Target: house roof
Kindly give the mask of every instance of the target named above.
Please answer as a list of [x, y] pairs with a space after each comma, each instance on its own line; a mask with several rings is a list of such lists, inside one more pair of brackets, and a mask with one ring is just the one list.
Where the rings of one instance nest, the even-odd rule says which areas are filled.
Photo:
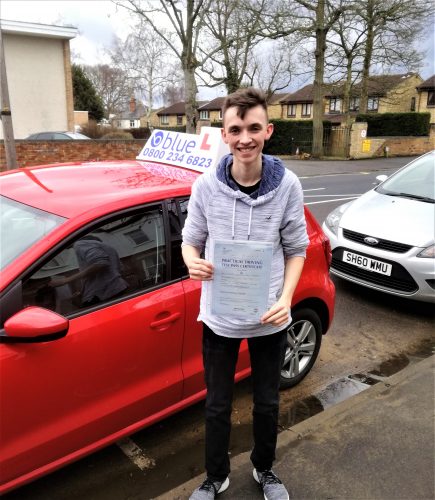
[[[368, 96], [384, 96], [396, 86], [407, 78], [418, 76], [416, 73], [407, 73], [403, 74], [383, 75], [374, 75], [369, 77], [368, 82]], [[282, 99], [280, 103], [288, 104], [292, 103], [292, 104], [308, 102], [313, 102], [313, 84], [308, 84], [294, 93], [288, 94], [286, 98]], [[325, 84], [325, 97], [335, 97], [342, 96], [344, 92], [344, 83], [340, 82], [332, 84]], [[361, 89], [361, 81], [352, 86], [351, 96], [356, 96], [360, 95]]]
[[78, 33], [78, 28], [67, 26], [60, 26], [37, 23], [0, 19], [0, 27], [3, 33], [10, 33], [8, 34], [34, 36], [47, 38], [70, 39], [75, 38]]
[[136, 108], [134, 112], [131, 112], [129, 107], [125, 109], [120, 113], [116, 115], [115, 114], [115, 119], [120, 120], [138, 120], [146, 114], [146, 106], [140, 103], [136, 103]]
[[225, 97], [218, 97], [214, 99], [208, 102], [207, 102], [197, 109], [202, 110], [211, 110], [209, 111], [216, 110], [221, 110]]
[[285, 104], [292, 103], [296, 103], [313, 102], [313, 84], [308, 84], [303, 87], [295, 92], [289, 94], [283, 99], [281, 99], [281, 103]]
[[434, 90], [435, 88], [435, 74], [433, 75], [416, 87], [419, 90]]
[[[184, 115], [185, 113], [185, 104], [184, 100], [179, 102], [175, 103], [167, 107], [160, 109], [157, 113], [158, 116], [165, 115]], [[208, 102], [209, 101], [197, 101], [198, 108], [204, 109], [201, 107]]]
[[268, 105], [279, 104], [287, 97], [291, 95], [291, 94], [287, 92], [288, 93], [275, 93], [270, 96], [268, 100]]

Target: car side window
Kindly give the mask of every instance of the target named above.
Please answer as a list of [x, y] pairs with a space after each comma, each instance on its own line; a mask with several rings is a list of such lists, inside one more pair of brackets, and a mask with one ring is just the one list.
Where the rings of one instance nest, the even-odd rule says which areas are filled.
[[133, 214], [121, 215], [91, 229], [64, 248], [23, 282], [23, 306], [35, 305], [47, 308], [64, 315], [73, 314], [88, 307], [106, 303], [123, 296], [153, 288], [166, 281], [166, 250], [162, 210], [160, 206], [142, 210]]
[[52, 140], [53, 138], [53, 134], [51, 133], [40, 133], [39, 135], [38, 133], [37, 139], [42, 140]]
[[171, 243], [171, 275], [172, 279], [188, 277], [188, 273], [182, 257], [181, 249], [182, 237], [181, 233], [187, 213], [187, 207], [188, 199], [180, 199], [176, 200], [171, 200], [168, 204], [168, 209]]
[[54, 133], [52, 137], [52, 139], [59, 140], [68, 140], [71, 138], [66, 135], [67, 134], [59, 133]]

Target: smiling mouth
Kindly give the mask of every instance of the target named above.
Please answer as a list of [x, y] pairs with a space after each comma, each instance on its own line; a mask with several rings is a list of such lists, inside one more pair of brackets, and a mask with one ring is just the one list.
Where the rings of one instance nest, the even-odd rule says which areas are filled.
[[255, 146], [251, 146], [247, 147], [238, 147], [237, 150], [243, 153], [245, 152], [249, 152], [255, 149]]

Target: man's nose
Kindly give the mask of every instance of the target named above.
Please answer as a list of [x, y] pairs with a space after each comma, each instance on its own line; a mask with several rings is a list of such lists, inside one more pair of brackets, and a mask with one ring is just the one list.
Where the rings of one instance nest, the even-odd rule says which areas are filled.
[[242, 130], [240, 136], [240, 142], [244, 143], [248, 143], [251, 142], [251, 138], [248, 130]]

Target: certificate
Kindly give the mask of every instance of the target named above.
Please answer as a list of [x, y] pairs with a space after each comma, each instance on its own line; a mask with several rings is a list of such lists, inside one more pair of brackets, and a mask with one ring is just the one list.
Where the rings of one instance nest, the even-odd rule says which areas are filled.
[[211, 255], [214, 268], [214, 275], [211, 284], [211, 299], [209, 303], [210, 310], [213, 315], [233, 317], [246, 320], [257, 321], [267, 310], [273, 250], [273, 244], [266, 242], [231, 240], [213, 240], [211, 247]]

